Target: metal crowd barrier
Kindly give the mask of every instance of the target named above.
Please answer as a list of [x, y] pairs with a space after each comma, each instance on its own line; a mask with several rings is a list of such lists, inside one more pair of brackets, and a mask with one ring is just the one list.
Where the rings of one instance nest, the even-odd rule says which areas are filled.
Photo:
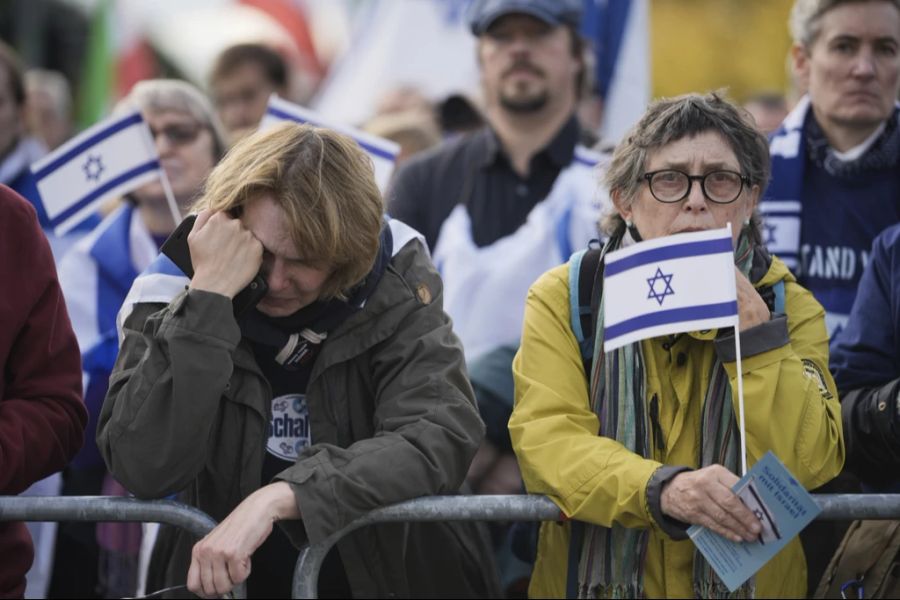
[[[364, 526], [381, 523], [416, 521], [558, 521], [564, 519], [556, 505], [544, 495], [508, 495], [504, 496], [441, 496], [420, 498], [371, 511], [319, 543], [305, 546], [301, 551], [295, 567], [292, 589], [294, 598], [316, 598], [318, 574], [327, 553], [345, 535]], [[160, 522], [182, 528], [200, 539], [217, 525], [213, 519], [198, 509], [168, 500], [143, 501], [136, 498], [92, 496], [48, 497], [14, 497], [0, 496], [0, 521]], [[900, 519], [900, 494], [823, 494], [813, 496], [822, 511], [817, 518], [827, 520], [875, 519]], [[246, 590], [243, 584], [233, 591], [234, 598], [246, 598]]]
[[[364, 526], [381, 523], [415, 521], [557, 521], [564, 520], [560, 510], [548, 497], [536, 495], [509, 495], [505, 496], [441, 496], [420, 498], [373, 510], [317, 544], [306, 545], [302, 548], [295, 567], [292, 585], [292, 598], [317, 598], [317, 582], [320, 569], [329, 550], [345, 535]], [[881, 519], [900, 519], [900, 494], [820, 494], [813, 496], [822, 511], [817, 518], [824, 520]]]
[[[199, 538], [203, 537], [217, 525], [216, 521], [198, 509], [171, 500], [158, 500], [148, 501], [124, 497], [90, 496], [67, 496], [49, 497], [27, 496], [0, 496], [0, 521], [69, 521], [92, 522], [157, 522], [179, 527]], [[233, 598], [246, 598], [245, 584], [241, 584], [232, 591]]]

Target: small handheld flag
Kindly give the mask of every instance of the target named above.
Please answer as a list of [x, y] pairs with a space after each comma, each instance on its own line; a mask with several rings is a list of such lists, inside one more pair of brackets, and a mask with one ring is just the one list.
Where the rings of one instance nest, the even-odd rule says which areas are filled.
[[731, 233], [730, 227], [716, 230], [679, 234], [639, 243], [607, 254], [604, 281], [604, 321], [605, 325], [604, 348], [606, 352], [641, 339], [674, 333], [737, 325], [737, 301]]
[[742, 474], [746, 473], [746, 443], [738, 310], [731, 226], [729, 222], [726, 228], [673, 235], [643, 242], [606, 254], [604, 277], [604, 351], [608, 352], [625, 345], [647, 338], [676, 333], [733, 326], [735, 330]]
[[93, 212], [100, 203], [111, 197], [124, 194], [147, 182], [162, 176], [159, 159], [149, 128], [139, 112], [132, 112], [123, 116], [116, 116], [93, 126], [31, 166], [42, 207], [48, 218], [49, 224], [58, 235], [64, 234]]
[[332, 122], [316, 112], [282, 99], [273, 94], [270, 98], [266, 113], [260, 125], [261, 130], [283, 121], [292, 121], [330, 129], [352, 137], [372, 159], [376, 183], [381, 191], [385, 191], [391, 176], [400, 147], [397, 143], [373, 135], [357, 129]]

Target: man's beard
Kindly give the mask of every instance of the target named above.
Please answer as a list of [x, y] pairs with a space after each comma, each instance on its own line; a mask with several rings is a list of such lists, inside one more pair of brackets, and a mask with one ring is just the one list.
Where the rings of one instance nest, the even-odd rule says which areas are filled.
[[501, 93], [499, 98], [501, 107], [513, 113], [524, 114], [534, 113], [540, 111], [547, 105], [549, 98], [549, 94], [546, 90], [539, 93], [522, 97], [516, 97]]

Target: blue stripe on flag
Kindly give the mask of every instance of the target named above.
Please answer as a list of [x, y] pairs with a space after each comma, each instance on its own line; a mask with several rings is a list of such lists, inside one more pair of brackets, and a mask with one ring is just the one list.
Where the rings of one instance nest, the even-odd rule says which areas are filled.
[[595, 59], [596, 87], [605, 100], [614, 78], [623, 75], [616, 71], [632, 5], [631, 0], [605, 0], [598, 2], [592, 0], [585, 3], [581, 29], [581, 33], [591, 41], [591, 46], [594, 50]]
[[596, 166], [597, 162], [596, 160], [591, 160], [587, 158], [576, 155], [572, 158], [574, 158], [575, 162], [582, 164], [589, 167], [593, 167]]
[[721, 303], [686, 307], [654, 312], [631, 318], [605, 328], [605, 339], [610, 341], [614, 338], [628, 334], [636, 330], [683, 321], [691, 321], [738, 315], [737, 301], [729, 301]]
[[87, 139], [44, 167], [34, 174], [36, 180], [41, 180], [86, 150], [102, 141], [123, 130], [143, 121], [143, 119], [139, 112], [134, 114], [115, 123]]
[[160, 169], [160, 164], [158, 160], [153, 160], [136, 167], [110, 180], [79, 200], [74, 204], [58, 215], [50, 221], [49, 226], [55, 228], [61, 224], [110, 190], [118, 186], [127, 181], [151, 171]]
[[[267, 109], [267, 113], [275, 117], [303, 124], [310, 124], [315, 126], [319, 126], [317, 123], [306, 120], [298, 116], [270, 106]], [[391, 161], [395, 160], [396, 156], [389, 152], [356, 139], [355, 140], [358, 144], [369, 153]]]
[[609, 277], [630, 269], [651, 263], [667, 260], [721, 253], [732, 253], [732, 240], [724, 237], [716, 239], [690, 242], [647, 250], [607, 264], [605, 268], [605, 277]]

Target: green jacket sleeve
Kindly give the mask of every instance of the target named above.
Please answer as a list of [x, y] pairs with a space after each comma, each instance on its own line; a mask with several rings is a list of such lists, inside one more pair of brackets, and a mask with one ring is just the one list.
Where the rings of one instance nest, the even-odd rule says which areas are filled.
[[589, 406], [588, 386], [578, 346], [569, 324], [568, 266], [564, 265], [547, 273], [532, 286], [527, 299], [522, 342], [513, 366], [516, 389], [516, 402], [509, 424], [511, 438], [528, 492], [547, 495], [571, 518], [610, 527], [614, 521], [626, 527], [648, 527], [655, 526], [647, 504], [646, 488], [651, 476], [662, 464], [638, 455], [614, 440], [599, 436], [599, 420]]
[[204, 467], [211, 451], [210, 440], [220, 403], [233, 369], [232, 354], [240, 339], [240, 332], [233, 316], [231, 302], [225, 296], [191, 289], [179, 295], [167, 306], [160, 304], [137, 304], [124, 323], [124, 336], [99, 420], [97, 435], [98, 446], [112, 474], [128, 489], [139, 497], [158, 498], [183, 490]]

